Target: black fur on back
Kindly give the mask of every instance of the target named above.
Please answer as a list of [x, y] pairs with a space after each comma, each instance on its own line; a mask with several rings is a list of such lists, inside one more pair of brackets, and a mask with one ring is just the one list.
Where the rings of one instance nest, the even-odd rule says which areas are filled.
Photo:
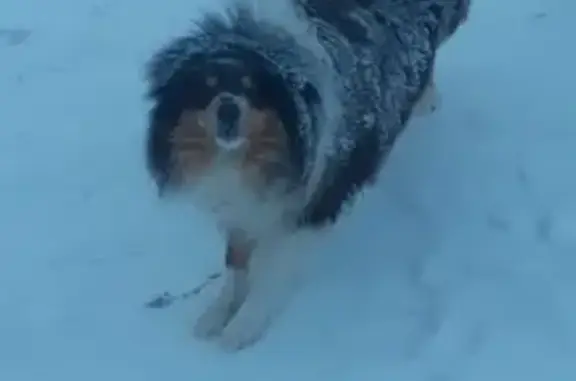
[[[340, 72], [346, 93], [349, 97], [346, 107], [344, 133], [353, 143], [327, 158], [328, 164], [321, 184], [307, 206], [299, 221], [301, 225], [318, 226], [336, 221], [343, 207], [360, 189], [374, 181], [382, 164], [407, 124], [415, 104], [422, 95], [432, 75], [437, 50], [444, 41], [451, 36], [467, 16], [471, 0], [294, 0], [295, 4], [317, 25], [318, 38], [333, 55], [336, 69]], [[339, 55], [347, 55], [342, 50], [350, 51], [353, 57], [351, 66], [338, 65], [344, 61]], [[367, 117], [372, 123], [362, 121]]]

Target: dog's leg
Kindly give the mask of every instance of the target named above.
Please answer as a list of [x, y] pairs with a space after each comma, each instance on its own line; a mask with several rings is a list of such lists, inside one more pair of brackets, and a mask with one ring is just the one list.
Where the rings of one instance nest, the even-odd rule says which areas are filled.
[[416, 104], [413, 110], [413, 116], [419, 117], [431, 114], [441, 107], [441, 97], [437, 88], [433, 76], [429, 82], [424, 91], [421, 97]]
[[224, 284], [218, 296], [206, 310], [198, 319], [194, 328], [194, 336], [200, 339], [211, 339], [220, 334], [228, 322], [238, 310], [244, 301], [248, 292], [248, 269], [247, 267], [252, 245], [244, 240], [240, 233], [235, 232], [228, 234], [226, 253], [226, 273], [224, 279]]
[[[249, 264], [248, 278], [250, 290], [244, 303], [222, 332], [219, 339], [221, 347], [228, 351], [236, 351], [250, 346], [262, 338], [273, 321], [285, 308], [298, 285], [302, 274], [302, 262], [305, 256], [303, 250], [293, 244], [299, 241], [301, 234], [289, 234], [288, 236], [271, 239], [268, 245], [260, 245], [252, 254]], [[307, 250], [305, 254], [310, 254]]]

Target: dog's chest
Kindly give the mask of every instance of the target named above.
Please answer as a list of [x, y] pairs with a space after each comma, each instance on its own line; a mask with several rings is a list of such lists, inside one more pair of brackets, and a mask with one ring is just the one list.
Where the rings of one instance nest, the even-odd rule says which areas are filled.
[[281, 183], [267, 184], [255, 173], [234, 166], [216, 165], [199, 178], [194, 186], [193, 191], [194, 202], [199, 208], [213, 216], [221, 227], [225, 229], [241, 229], [251, 236], [260, 236], [273, 227], [281, 223], [285, 215], [295, 207], [294, 198], [286, 193]]

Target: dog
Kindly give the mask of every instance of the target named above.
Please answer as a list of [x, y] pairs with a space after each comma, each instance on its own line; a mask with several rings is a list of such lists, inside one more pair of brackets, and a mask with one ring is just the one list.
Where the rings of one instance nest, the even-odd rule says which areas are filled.
[[148, 97], [151, 102], [146, 150], [147, 166], [161, 197], [183, 196], [214, 217], [225, 238], [225, 277], [220, 293], [195, 323], [194, 334], [199, 339], [217, 340], [223, 348], [234, 351], [250, 346], [261, 339], [286, 305], [298, 276], [299, 260], [306, 256], [306, 250], [295, 249], [293, 243], [307, 234], [313, 237], [336, 223], [362, 189], [373, 184], [383, 163], [413, 114], [434, 104], [425, 95], [435, 91], [433, 69], [438, 48], [452, 36], [468, 15], [471, 0], [297, 0], [251, 2], [242, 0], [227, 6], [225, 11], [205, 12], [189, 33], [170, 41], [153, 55], [147, 66]]

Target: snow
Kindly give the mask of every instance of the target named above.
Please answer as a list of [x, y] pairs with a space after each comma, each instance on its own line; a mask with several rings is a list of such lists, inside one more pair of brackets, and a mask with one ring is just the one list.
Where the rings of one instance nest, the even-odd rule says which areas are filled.
[[211, 225], [188, 207], [158, 200], [143, 165], [143, 141], [147, 104], [143, 101], [142, 65], [152, 51], [168, 38], [184, 30], [198, 8], [209, 5], [209, 0], [157, 2], [97, 0], [1, 0], [0, 17], [0, 377], [2, 381], [182, 380], [244, 378], [263, 380], [401, 381], [576, 380], [576, 275], [576, 178], [572, 175], [576, 161], [576, 110], [571, 89], [576, 88], [576, 53], [571, 49], [576, 3], [566, 0], [476, 0], [468, 24], [441, 50], [437, 82], [443, 98], [441, 109], [431, 116], [417, 119], [399, 142], [376, 187], [365, 195], [322, 245], [315, 262], [310, 263], [311, 278], [262, 342], [240, 353], [229, 354], [208, 343], [195, 341], [190, 334], [193, 320], [217, 290], [214, 283], [198, 295], [164, 309], [145, 309], [144, 304], [161, 291], [182, 292], [193, 288], [221, 266], [222, 243]]

